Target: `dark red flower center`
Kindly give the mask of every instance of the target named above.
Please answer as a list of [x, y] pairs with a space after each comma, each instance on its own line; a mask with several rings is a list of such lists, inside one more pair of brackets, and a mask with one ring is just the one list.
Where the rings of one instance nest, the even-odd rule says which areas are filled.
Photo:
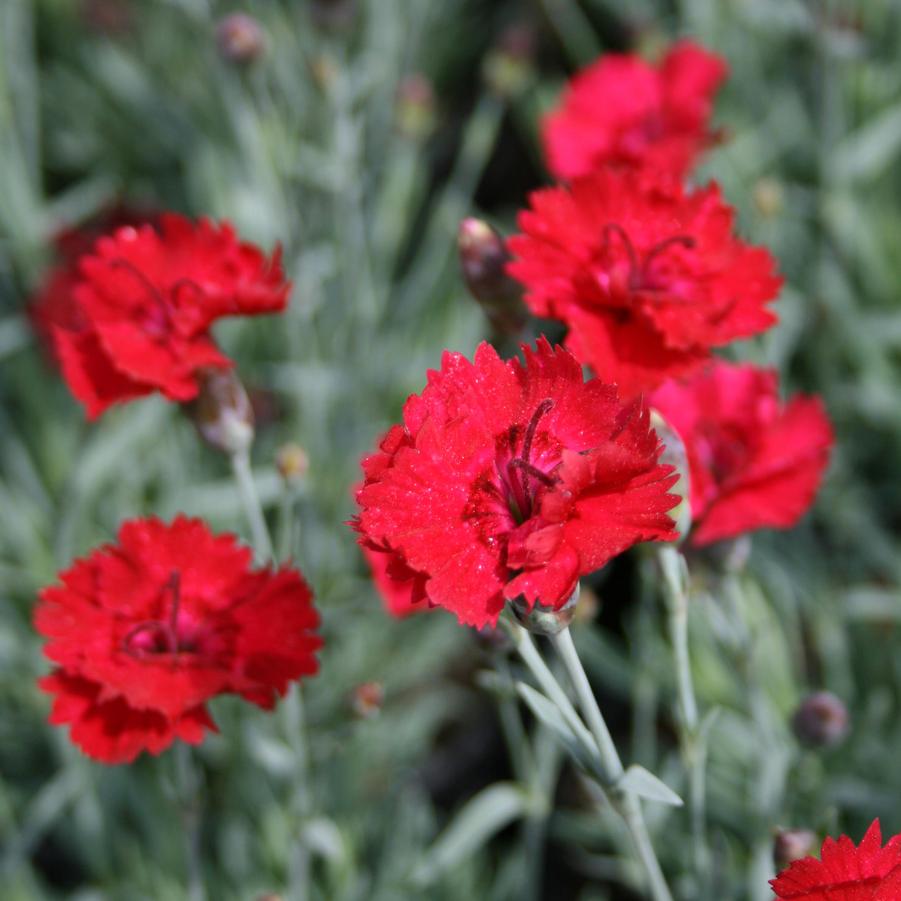
[[182, 654], [197, 654], [203, 652], [208, 630], [203, 629], [200, 622], [181, 606], [181, 575], [177, 570], [172, 572], [169, 579], [162, 588], [162, 618], [142, 621], [130, 629], [122, 640], [122, 650], [128, 655], [137, 659], [157, 659], [161, 656], [176, 656]]
[[751, 452], [747, 436], [742, 428], [724, 423], [701, 423], [698, 430], [697, 448], [703, 464], [711, 474], [717, 485], [722, 485], [743, 468]]
[[638, 252], [627, 231], [617, 223], [607, 223], [603, 228], [600, 254], [606, 266], [612, 287], [628, 293], [667, 290], [670, 286], [666, 271], [662, 264], [668, 252], [677, 247], [692, 249], [696, 243], [692, 235], [676, 234], [659, 241], [642, 254]]
[[554, 401], [548, 397], [540, 403], [534, 412], [524, 432], [522, 443], [516, 454], [516, 434], [514, 429], [496, 463], [499, 481], [499, 489], [515, 522], [520, 524], [532, 517], [538, 486], [552, 487], [558, 481], [551, 472], [556, 465], [556, 461], [549, 467], [549, 461], [533, 450], [539, 422], [554, 405]]
[[641, 155], [649, 145], [658, 141], [665, 135], [665, 125], [662, 111], [658, 109], [652, 109], [645, 114], [629, 127], [623, 130], [620, 137], [618, 149], [622, 154], [630, 159]]
[[146, 333], [157, 340], [164, 340], [173, 330], [174, 317], [183, 305], [183, 294], [187, 291], [201, 298], [205, 297], [204, 289], [194, 280], [187, 278], [178, 279], [165, 291], [160, 290], [139, 268], [129, 261], [120, 257], [110, 263], [110, 267], [128, 272], [140, 285], [143, 291], [142, 300], [133, 314]]
[[497, 440], [494, 464], [476, 483], [466, 514], [468, 518], [479, 520], [481, 534], [490, 544], [509, 533], [536, 515], [538, 498], [542, 489], [551, 488], [560, 480], [556, 473], [560, 463], [561, 446], [551, 435], [539, 429], [541, 421], [554, 406], [554, 400], [547, 398], [539, 403], [525, 427], [515, 426]]

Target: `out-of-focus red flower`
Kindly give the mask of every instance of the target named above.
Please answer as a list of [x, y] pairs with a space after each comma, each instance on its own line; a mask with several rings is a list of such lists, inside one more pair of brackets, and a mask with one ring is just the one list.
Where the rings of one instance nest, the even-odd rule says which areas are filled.
[[650, 170], [667, 171], [681, 178], [703, 150], [716, 140], [708, 125], [714, 93], [729, 71], [724, 59], [687, 40], [673, 46], [657, 68], [633, 54], [608, 54], [575, 76], [565, 90], [561, 105], [544, 120], [543, 133], [548, 168], [557, 179], [575, 179], [610, 165], [621, 167], [642, 166]]
[[777, 373], [770, 370], [718, 361], [686, 382], [669, 382], [652, 395], [650, 402], [680, 435], [686, 447], [689, 465], [693, 527], [690, 543], [700, 546], [762, 528], [788, 528], [794, 525], [809, 508], [820, 485], [834, 439], [833, 431], [819, 398], [797, 396], [784, 405], [779, 401]]
[[426, 576], [409, 568], [402, 557], [389, 551], [378, 550], [364, 544], [362, 550], [371, 571], [374, 582], [384, 603], [385, 608], [390, 615], [400, 618], [428, 609], [425, 590]]
[[462, 623], [479, 627], [495, 623], [506, 601], [521, 596], [530, 609], [536, 602], [558, 609], [568, 600], [580, 575], [594, 571], [640, 540], [671, 540], [676, 537], [668, 512], [679, 500], [667, 492], [676, 480], [671, 468], [657, 464], [661, 448], [642, 403], [621, 404], [615, 388], [595, 380], [584, 383], [580, 364], [571, 354], [540, 339], [535, 350], [524, 345], [525, 362], [501, 360], [491, 345], [481, 344], [472, 363], [459, 354], [445, 352], [440, 372], [430, 371], [425, 391], [407, 399], [402, 423], [388, 432], [377, 453], [363, 460], [365, 483], [356, 496], [362, 511], [354, 523], [365, 546], [395, 555], [408, 570], [421, 576], [429, 603], [452, 610]]
[[143, 750], [157, 755], [177, 739], [197, 745], [207, 729], [216, 730], [205, 703], [220, 693], [235, 693], [268, 710], [293, 680], [317, 672], [316, 650], [322, 643], [315, 633], [318, 622], [309, 587], [296, 569], [252, 570], [250, 549], [240, 547], [232, 535], [214, 536], [202, 521], [179, 516], [169, 525], [155, 519], [137, 519], [122, 524], [116, 544], [101, 547], [60, 574], [60, 584], [43, 589], [35, 615], [36, 629], [48, 639], [44, 654], [57, 665], [53, 673], [39, 681], [42, 688], [55, 696], [50, 721], [55, 724], [71, 724], [71, 738], [87, 755], [106, 763], [130, 762]]
[[871, 825], [859, 845], [855, 846], [851, 839], [843, 834], [837, 841], [827, 837], [821, 846], [821, 858], [807, 857], [793, 862], [770, 883], [779, 901], [897, 901], [901, 896], [901, 835], [896, 835], [883, 847], [878, 818]]
[[208, 332], [214, 320], [227, 315], [255, 315], [284, 309], [291, 284], [285, 281], [278, 249], [270, 260], [255, 246], [240, 242], [230, 224], [215, 225], [204, 218], [195, 223], [181, 216], [167, 213], [160, 218], [159, 226], [123, 227], [97, 241], [91, 253], [80, 258], [78, 281], [72, 291], [74, 320], [67, 324], [54, 322], [53, 335], [64, 375], [74, 395], [83, 403], [90, 418], [96, 418], [111, 405], [158, 391], [170, 399], [183, 402], [195, 398], [199, 390], [198, 372], [207, 367], [229, 367], [232, 362], [219, 351]]
[[155, 223], [155, 214], [119, 203], [104, 210], [88, 223], [60, 231], [54, 238], [56, 262], [47, 272], [34, 294], [29, 298], [28, 311], [32, 324], [48, 353], [55, 358], [54, 331], [57, 326], [68, 331], [78, 331], [88, 326], [74, 299], [73, 292], [79, 280], [78, 260], [89, 252], [97, 239], [106, 233], [123, 226], [137, 226]]
[[667, 378], [691, 371], [710, 355], [710, 348], [761, 332], [777, 321], [765, 304], [777, 295], [781, 283], [768, 250], [745, 244], [734, 235], [732, 209], [723, 202], [717, 185], [689, 192], [671, 177], [608, 170], [574, 182], [572, 186], [538, 190], [530, 196], [531, 209], [521, 212], [518, 221], [522, 234], [508, 240], [515, 259], [507, 270], [526, 286], [525, 301], [536, 315], [564, 320], [568, 327], [567, 346], [603, 380], [617, 384], [624, 397], [655, 388]]

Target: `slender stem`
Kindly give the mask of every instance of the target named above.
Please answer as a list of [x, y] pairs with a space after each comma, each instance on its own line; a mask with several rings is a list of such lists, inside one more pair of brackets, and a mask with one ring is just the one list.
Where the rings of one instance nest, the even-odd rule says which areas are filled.
[[[283, 704], [285, 729], [293, 749], [296, 764], [293, 777], [294, 804], [298, 821], [301, 829], [310, 813], [311, 803], [308, 788], [308, 755], [301, 688], [297, 685], [290, 688]], [[274, 561], [273, 547], [256, 488], [250, 464], [249, 454], [246, 450], [237, 452], [231, 456], [232, 467], [252, 533], [254, 546], [258, 555], [267, 561]], [[290, 897], [296, 901], [306, 901], [309, 893], [309, 851], [303, 838], [298, 837], [294, 854], [289, 865]], [[285, 496], [290, 495], [290, 489], [285, 487]]]
[[679, 732], [683, 758], [689, 777], [689, 802], [694, 864], [699, 887], [705, 886], [709, 871], [709, 858], [706, 839], [705, 787], [705, 773], [706, 755], [699, 741], [699, 723], [698, 710], [690, 664], [688, 625], [689, 600], [685, 583], [685, 562], [678, 550], [670, 546], [658, 548], [658, 558], [663, 575], [670, 639], [673, 649], [680, 714]]
[[506, 623], [511, 632], [518, 653], [535, 677], [543, 691], [556, 706], [567, 723], [577, 736], [582, 733], [588, 734], [579, 716], [565, 692], [541, 656], [528, 631], [517, 623], [508, 620]]
[[575, 689], [579, 705], [600, 752], [605, 766], [613, 782], [620, 778], [625, 770], [622, 763], [599, 707], [595, 699], [586, 674], [574, 645], [570, 630], [567, 626], [551, 639], [566, 669]]
[[298, 515], [295, 509], [295, 503], [296, 495], [292, 485], [286, 479], [282, 486], [282, 494], [279, 509], [278, 523], [276, 536], [277, 546], [277, 561], [286, 561], [290, 559], [296, 544], [298, 530], [294, 527]]
[[[545, 787], [541, 783], [541, 773], [517, 703], [512, 697], [503, 696], [498, 699], [498, 711], [501, 726], [510, 757], [514, 776], [520, 784], [529, 786], [531, 792], [540, 792], [546, 797]], [[522, 821], [519, 832], [523, 859], [521, 879], [521, 901], [536, 901], [540, 896], [544, 840], [547, 815], [543, 804]], [[497, 652], [494, 656], [494, 668], [512, 690], [514, 682], [508, 661], [503, 653]]]
[[243, 506], [251, 528], [253, 543], [258, 555], [268, 562], [274, 558], [272, 545], [251, 469], [248, 450], [241, 450], [231, 455], [230, 460]]
[[201, 819], [199, 781], [192, 759], [190, 746], [182, 742], [178, 742], [175, 749], [176, 787], [184, 840], [188, 887], [187, 898], [191, 901], [205, 901], [206, 897], [203, 879], [200, 851], [200, 833]]
[[[298, 684], [291, 687], [283, 703], [285, 727], [293, 749], [296, 764], [293, 776], [294, 811], [301, 827], [310, 815], [312, 807], [308, 786], [308, 751], [306, 741], [306, 730], [301, 686]], [[305, 838], [298, 835], [289, 870], [290, 889], [288, 896], [296, 901], [306, 901], [309, 895], [310, 857]]]
[[[624, 774], [624, 768], [596, 700], [572, 639], [568, 626], [551, 639], [569, 675], [575, 689], [580, 708], [594, 737], [605, 768], [617, 780]], [[623, 792], [621, 806], [622, 813], [647, 876], [652, 897], [656, 901], [673, 901], [667, 885], [649, 837], [638, 797], [629, 792]]]
[[669, 546], [663, 546], [657, 551], [664, 577], [665, 593], [668, 611], [668, 622], [675, 663], [680, 712], [683, 726], [690, 736], [694, 736], [698, 726], [698, 711], [690, 665], [688, 634], [688, 598], [684, 584], [684, 561], [678, 550]]

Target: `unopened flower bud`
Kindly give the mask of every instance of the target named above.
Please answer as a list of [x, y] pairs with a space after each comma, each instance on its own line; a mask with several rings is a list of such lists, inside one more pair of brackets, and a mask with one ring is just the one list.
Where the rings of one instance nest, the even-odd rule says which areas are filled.
[[413, 140], [422, 141], [431, 134], [435, 124], [435, 101], [432, 83], [425, 75], [415, 73], [404, 78], [401, 82], [398, 89], [396, 115], [397, 127], [401, 134]]
[[81, 0], [80, 11], [82, 19], [88, 28], [94, 32], [109, 37], [116, 37], [130, 31], [134, 24], [134, 13], [130, 0]]
[[686, 539], [691, 529], [692, 522], [690, 496], [689, 468], [686, 449], [682, 439], [657, 410], [651, 409], [651, 425], [663, 445], [663, 450], [659, 459], [659, 463], [674, 466], [679, 478], [675, 485], [669, 491], [681, 497], [681, 502], [668, 513], [676, 523], [681, 542]]
[[467, 218], [462, 220], [458, 229], [458, 252], [463, 278], [471, 295], [479, 302], [495, 329], [500, 333], [515, 334], [521, 330], [525, 322], [525, 309], [522, 302], [522, 287], [506, 273], [506, 266], [510, 259], [505, 243], [498, 231], [482, 220], [475, 218]]
[[486, 82], [492, 91], [502, 97], [515, 96], [526, 87], [532, 77], [535, 40], [535, 32], [528, 24], [518, 23], [507, 28], [501, 35], [496, 46], [485, 58], [484, 73]]
[[841, 699], [828, 691], [820, 691], [807, 696], [801, 703], [792, 718], [792, 727], [798, 739], [806, 745], [819, 748], [833, 746], [842, 740], [848, 731], [849, 719], [847, 708]]
[[569, 626], [574, 619], [580, 594], [580, 583], [577, 582], [574, 590], [570, 597], [560, 608], [556, 609], [537, 603], [530, 610], [525, 602], [518, 598], [512, 602], [511, 606], [516, 617], [519, 621], [528, 631], [538, 635], [551, 636], [556, 635]]
[[816, 835], [812, 831], [803, 829], [793, 830], [780, 828], [775, 831], [773, 846], [773, 859], [777, 871], [784, 869], [791, 863], [809, 856], [813, 850], [816, 842]]
[[248, 64], [259, 58], [265, 50], [266, 42], [262, 27], [256, 19], [244, 13], [233, 13], [220, 20], [216, 27], [216, 40], [219, 51], [223, 58], [230, 62], [241, 65]]
[[303, 479], [309, 468], [309, 459], [305, 451], [299, 444], [289, 443], [278, 449], [276, 456], [276, 466], [282, 478], [289, 483], [293, 483]]
[[378, 715], [384, 702], [384, 690], [382, 684], [378, 682], [373, 681], [360, 684], [353, 692], [352, 701], [352, 707], [355, 714], [362, 718], [371, 718]]
[[771, 177], [762, 177], [755, 183], [752, 194], [755, 207], [761, 216], [768, 219], [776, 217], [781, 211], [783, 207], [783, 190], [779, 181]]
[[357, 5], [356, 0], [312, 0], [311, 13], [314, 23], [320, 28], [339, 29], [347, 28], [352, 24], [357, 12]]
[[233, 369], [208, 368], [200, 374], [201, 388], [197, 397], [189, 406], [193, 422], [204, 441], [212, 447], [228, 454], [236, 454], [247, 450], [254, 440], [254, 419], [252, 407], [246, 391]]

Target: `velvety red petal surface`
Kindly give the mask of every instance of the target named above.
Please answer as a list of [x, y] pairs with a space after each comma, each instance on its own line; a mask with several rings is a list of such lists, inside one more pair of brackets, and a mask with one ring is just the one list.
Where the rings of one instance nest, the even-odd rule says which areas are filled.
[[525, 286], [525, 301], [535, 315], [559, 319], [568, 326], [567, 345], [605, 381], [615, 382], [626, 398], [655, 388], [667, 379], [689, 373], [710, 356], [711, 348], [765, 331], [777, 320], [767, 305], [775, 298], [782, 284], [767, 250], [746, 245], [734, 235], [734, 213], [724, 202], [716, 185], [690, 192], [666, 173], [606, 170], [574, 181], [570, 187], [545, 188], [530, 195], [530, 208], [519, 215], [521, 234], [508, 239], [513, 258], [507, 271]]
[[543, 122], [543, 136], [548, 168], [556, 178], [575, 179], [607, 166], [640, 166], [683, 176], [703, 150], [714, 140], [708, 124], [714, 93], [728, 72], [724, 59], [686, 40], [673, 46], [657, 68], [635, 55], [608, 54], [576, 75], [565, 90], [558, 108]]
[[809, 857], [794, 862], [770, 883], [779, 901], [895, 901], [901, 894], [901, 835], [894, 836], [882, 847], [880, 824], [877, 818], [857, 847], [848, 836], [841, 836], [837, 841], [827, 837], [822, 846], [820, 859]]
[[817, 398], [797, 397], [784, 406], [779, 399], [776, 373], [749, 365], [735, 365], [717, 361], [689, 380], [669, 382], [653, 394], [651, 401], [685, 443], [690, 472], [693, 527], [691, 543], [700, 546], [765, 527], [786, 529], [796, 524], [812, 504], [827, 465], [834, 434], [821, 402]]
[[463, 623], [479, 627], [495, 623], [507, 599], [522, 595], [527, 602], [558, 606], [566, 602], [579, 576], [598, 568], [637, 541], [674, 539], [673, 524], [666, 512], [678, 502], [668, 491], [674, 481], [670, 468], [658, 465], [659, 444], [642, 405], [623, 406], [614, 387], [595, 380], [584, 383], [580, 363], [569, 353], [540, 339], [535, 348], [523, 347], [523, 360], [502, 361], [490, 345], [480, 345], [472, 362], [458, 354], [445, 353], [440, 371], [429, 373], [426, 389], [406, 402], [402, 430], [392, 429], [382, 442], [380, 452], [364, 459], [365, 483], [356, 495], [361, 511], [355, 523], [365, 548], [390, 549], [400, 564], [423, 577], [428, 602], [454, 612]]
[[52, 722], [72, 724], [72, 739], [90, 755], [105, 761], [132, 759], [142, 748], [157, 753], [177, 738], [198, 743], [211, 724], [203, 705], [221, 692], [235, 692], [268, 709], [287, 689], [289, 682], [317, 671], [315, 652], [321, 645], [311, 591], [297, 570], [252, 571], [250, 550], [238, 545], [233, 535], [213, 536], [202, 521], [179, 516], [170, 525], [152, 518], [125, 522], [115, 543], [98, 549], [60, 574], [60, 584], [43, 589], [34, 616], [36, 629], [47, 639], [45, 654], [59, 668], [41, 684], [56, 696]]
[[[156, 391], [179, 403], [195, 398], [199, 390], [198, 372], [208, 367], [228, 367], [231, 363], [218, 349], [207, 331], [218, 318], [230, 315], [254, 315], [279, 311], [285, 308], [291, 284], [285, 280], [279, 249], [269, 259], [255, 246], [240, 242], [230, 224], [215, 225], [205, 218], [195, 222], [173, 214], [162, 215], [154, 225], [124, 226], [97, 240], [92, 250], [69, 268], [71, 283], [65, 287], [66, 319], [54, 312], [56, 346], [65, 377], [76, 397], [83, 402], [91, 419], [99, 415], [112, 404]], [[61, 288], [54, 295], [62, 303]]]
[[374, 549], [364, 544], [362, 550], [370, 569], [374, 581], [388, 613], [396, 618], [403, 618], [426, 609], [425, 576], [409, 568], [402, 557], [387, 551]]

